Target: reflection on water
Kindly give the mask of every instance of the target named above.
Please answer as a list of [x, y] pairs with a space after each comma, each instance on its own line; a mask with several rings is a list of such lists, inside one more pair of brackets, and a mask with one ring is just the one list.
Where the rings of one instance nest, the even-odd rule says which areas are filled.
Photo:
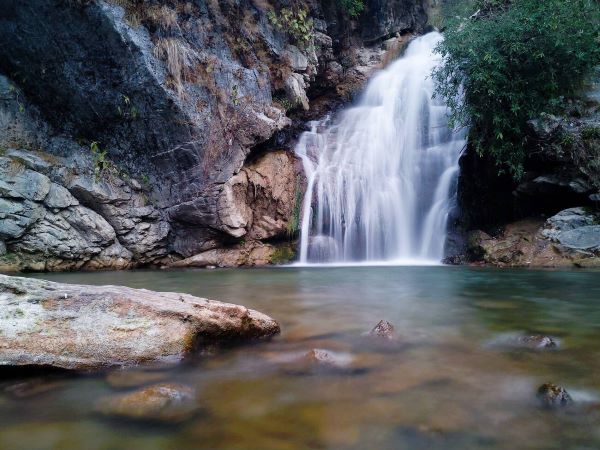
[[[95, 284], [118, 284], [164, 291], [176, 291], [243, 304], [269, 314], [281, 322], [283, 333], [272, 342], [231, 350], [210, 358], [198, 358], [165, 371], [164, 379], [192, 386], [198, 393], [199, 413], [184, 423], [165, 427], [101, 418], [94, 413], [94, 404], [105, 395], [126, 390], [107, 383], [106, 375], [41, 379], [4, 381], [0, 390], [0, 448], [61, 449], [324, 449], [598, 448], [600, 444], [600, 376], [600, 276], [599, 272], [500, 270], [442, 267], [345, 267], [341, 268], [283, 268], [242, 270], [164, 271], [58, 274], [42, 276], [55, 281]], [[285, 358], [317, 347], [352, 357], [349, 370], [326, 372], [289, 370]], [[560, 340], [561, 349], [542, 353], [487, 345], [500, 335], [521, 332], [549, 334]], [[535, 387], [548, 380], [565, 386], [580, 406], [567, 412], [539, 410], [535, 401]], [[393, 347], [380, 348], [366, 345], [360, 334], [373, 327], [382, 318], [395, 324], [401, 341]]]

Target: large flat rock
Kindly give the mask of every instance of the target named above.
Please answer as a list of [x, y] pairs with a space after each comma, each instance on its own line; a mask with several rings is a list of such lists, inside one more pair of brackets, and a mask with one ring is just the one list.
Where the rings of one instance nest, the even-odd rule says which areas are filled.
[[43, 366], [75, 370], [97, 370], [105, 367], [131, 365], [154, 362], [177, 362], [190, 353], [212, 345], [272, 337], [280, 331], [279, 324], [271, 318], [259, 312], [240, 306], [177, 293], [163, 293], [117, 286], [93, 286], [62, 284], [41, 280], [0, 275], [0, 366]]

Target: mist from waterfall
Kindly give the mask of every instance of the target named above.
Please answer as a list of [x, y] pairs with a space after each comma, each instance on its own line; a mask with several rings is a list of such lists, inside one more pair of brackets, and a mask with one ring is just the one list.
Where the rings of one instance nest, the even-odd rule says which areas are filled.
[[301, 135], [295, 151], [302, 159], [308, 183], [303, 205], [301, 223], [300, 263], [350, 263], [359, 262], [416, 263], [439, 262], [443, 257], [449, 211], [456, 188], [459, 155], [465, 143], [465, 132], [453, 132], [448, 126], [448, 110], [442, 100], [433, 98], [434, 86], [431, 74], [441, 58], [432, 51], [442, 37], [438, 32], [432, 32], [413, 40], [402, 57], [374, 76], [357, 103], [334, 118], [312, 123], [312, 130]]

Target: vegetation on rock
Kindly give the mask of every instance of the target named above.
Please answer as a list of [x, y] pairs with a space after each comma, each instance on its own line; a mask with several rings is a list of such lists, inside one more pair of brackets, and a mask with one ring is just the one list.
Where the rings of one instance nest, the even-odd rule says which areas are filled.
[[542, 2], [535, 0], [479, 0], [471, 6], [471, 16], [457, 16], [447, 21], [446, 37], [436, 50], [445, 58], [445, 64], [434, 72], [434, 77], [438, 83], [437, 94], [446, 100], [452, 112], [452, 123], [457, 126], [469, 126], [471, 141], [479, 154], [491, 156], [501, 172], [507, 172], [517, 179], [522, 177], [527, 148], [529, 144], [527, 122], [543, 113], [561, 112], [565, 105], [565, 99], [577, 92], [594, 67], [600, 63], [600, 3], [592, 0], [549, 0]]
[[349, 16], [355, 18], [359, 16], [363, 11], [365, 7], [363, 0], [341, 0], [341, 4], [344, 10], [347, 12]]

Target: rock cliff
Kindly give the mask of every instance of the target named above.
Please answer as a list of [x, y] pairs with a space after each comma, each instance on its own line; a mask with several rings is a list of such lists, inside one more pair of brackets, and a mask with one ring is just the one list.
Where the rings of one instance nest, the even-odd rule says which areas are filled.
[[80, 0], [0, 0], [0, 267], [4, 270], [49, 270], [123, 268], [144, 265], [169, 265], [208, 253], [231, 255], [226, 260], [252, 264], [246, 256], [266, 247], [255, 261], [268, 262], [296, 233], [298, 201], [302, 194], [303, 178], [291, 149], [303, 122], [319, 116], [351, 98], [372, 70], [393, 56], [409, 33], [421, 32], [427, 19], [421, 0], [366, 0], [364, 13], [353, 20], [338, 2], [328, 0], [284, 1]]
[[600, 199], [600, 72], [598, 72], [577, 98], [570, 99], [564, 115], [556, 116], [547, 114], [530, 121], [524, 179], [516, 181], [506, 175], [498, 174], [498, 169], [488, 160], [468, 148], [461, 160], [461, 174], [459, 182], [459, 208], [452, 222], [453, 244], [461, 241], [460, 235], [466, 236], [466, 254], [456, 257], [462, 251], [456, 247], [449, 249], [454, 255], [449, 260], [467, 260], [503, 266], [598, 266], [600, 262], [597, 245], [600, 241], [599, 213]]

